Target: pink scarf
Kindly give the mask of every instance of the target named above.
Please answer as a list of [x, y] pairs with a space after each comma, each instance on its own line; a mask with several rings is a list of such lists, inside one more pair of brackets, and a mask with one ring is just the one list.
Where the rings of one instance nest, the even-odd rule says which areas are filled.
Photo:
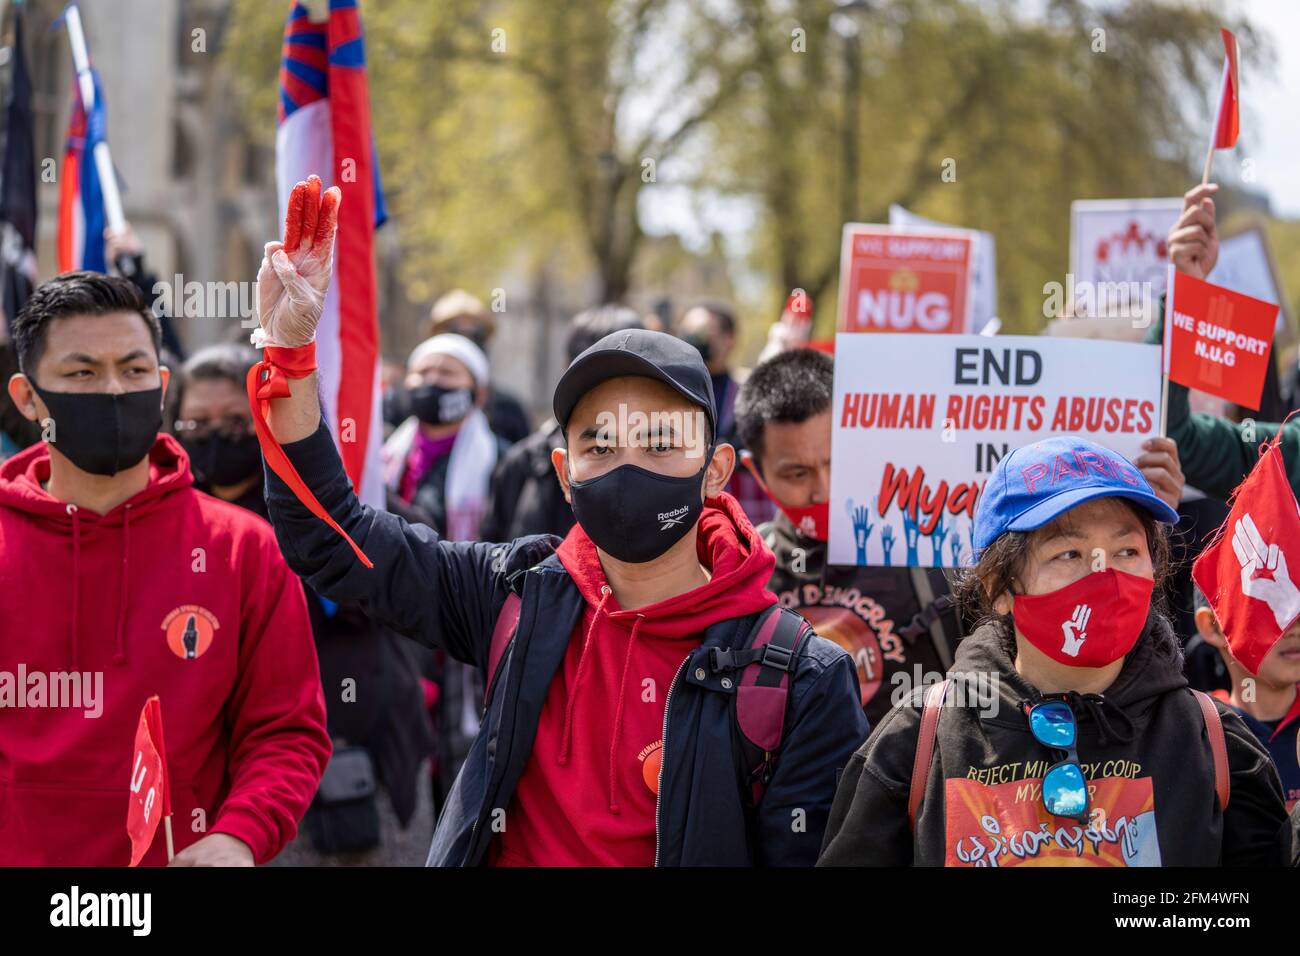
[[399, 497], [408, 504], [412, 501], [421, 482], [440, 457], [449, 456], [460, 430], [437, 440], [429, 438], [417, 430], [406, 459], [398, 491]]

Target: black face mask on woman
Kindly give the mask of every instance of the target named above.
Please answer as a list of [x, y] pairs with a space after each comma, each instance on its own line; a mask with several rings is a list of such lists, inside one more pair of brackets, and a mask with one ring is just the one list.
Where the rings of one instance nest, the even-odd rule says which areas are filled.
[[409, 402], [412, 412], [421, 422], [431, 425], [448, 424], [459, 421], [465, 417], [473, 406], [473, 393], [469, 388], [450, 389], [431, 384], [424, 384], [408, 391]]
[[181, 442], [188, 455], [197, 481], [209, 487], [233, 487], [241, 484], [261, 471], [261, 453], [256, 434], [250, 434], [232, 437], [216, 432], [202, 438], [188, 438]]
[[46, 391], [29, 378], [34, 389], [46, 405], [53, 421], [51, 444], [80, 470], [93, 474], [112, 476], [139, 463], [150, 452], [162, 423], [162, 387], [118, 394]]
[[694, 475], [683, 477], [661, 475], [632, 464], [621, 465], [598, 477], [584, 481], [570, 480], [572, 507], [576, 520], [596, 546], [618, 560], [630, 563], [644, 563], [658, 558], [684, 537], [697, 522], [703, 508], [702, 489], [705, 472], [713, 454], [711, 447], [705, 457], [705, 465]]

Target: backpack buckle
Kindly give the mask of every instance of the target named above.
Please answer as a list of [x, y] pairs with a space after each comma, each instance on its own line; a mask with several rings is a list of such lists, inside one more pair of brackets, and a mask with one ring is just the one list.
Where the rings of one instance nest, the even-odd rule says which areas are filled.
[[738, 669], [741, 665], [736, 656], [735, 652], [730, 648], [721, 648], [715, 647], [710, 649], [710, 668], [712, 672], [716, 673]]
[[785, 672], [790, 672], [794, 654], [792, 650], [769, 642], [764, 648], [761, 664]]

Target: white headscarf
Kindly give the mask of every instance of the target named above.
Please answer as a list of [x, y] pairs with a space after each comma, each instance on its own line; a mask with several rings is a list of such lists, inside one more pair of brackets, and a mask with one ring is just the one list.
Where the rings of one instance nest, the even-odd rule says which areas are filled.
[[464, 364], [473, 377], [477, 387], [486, 387], [490, 380], [489, 360], [481, 349], [467, 337], [454, 333], [441, 333], [425, 340], [415, 347], [408, 358], [407, 369], [411, 369], [428, 356], [440, 354], [454, 357]]

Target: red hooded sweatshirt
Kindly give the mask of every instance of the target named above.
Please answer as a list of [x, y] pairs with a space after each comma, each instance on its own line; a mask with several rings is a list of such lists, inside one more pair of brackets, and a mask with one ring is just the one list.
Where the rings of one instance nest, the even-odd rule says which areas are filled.
[[[40, 443], [0, 465], [0, 865], [126, 865], [132, 856], [126, 825], [135, 733], [143, 704], [153, 694], [160, 695], [177, 852], [211, 832], [225, 832], [249, 844], [258, 863], [271, 859], [292, 836], [314, 794], [330, 752], [317, 659], [301, 583], [287, 568], [268, 524], [251, 513], [193, 490], [187, 456], [172, 437], [160, 434], [150, 454], [150, 482], [139, 494], [102, 516], [59, 502], [42, 489], [51, 469], [48, 449]], [[143, 863], [167, 863], [161, 826]], [[43, 706], [34, 691], [60, 680], [66, 693], [49, 692]], [[82, 699], [72, 696], [69, 674], [81, 674]]]
[[691, 591], [635, 610], [622, 610], [610, 591], [594, 543], [576, 524], [556, 553], [587, 602], [582, 619], [569, 641], [562, 665], [548, 689], [530, 760], [516, 788], [496, 850], [495, 866], [652, 866], [655, 858], [656, 803], [665, 701], [672, 680], [685, 659], [702, 642], [704, 630], [715, 623], [756, 613], [777, 601], [766, 585], [776, 562], [734, 498], [725, 494], [707, 501], [699, 522], [698, 549], [699, 562], [712, 573], [709, 582]]

